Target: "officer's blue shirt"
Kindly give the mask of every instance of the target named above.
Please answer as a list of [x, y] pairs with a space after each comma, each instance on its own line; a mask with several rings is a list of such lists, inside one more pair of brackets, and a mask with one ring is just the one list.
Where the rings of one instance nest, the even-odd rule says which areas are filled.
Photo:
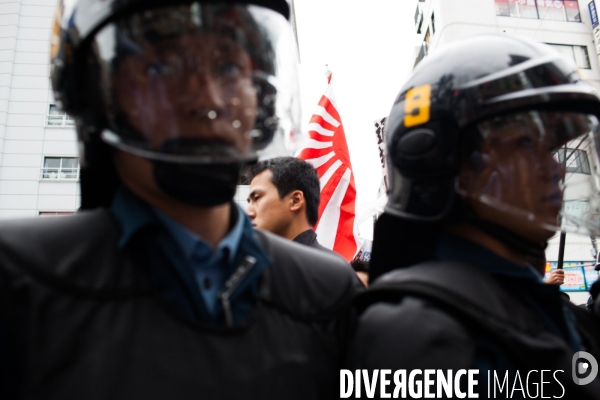
[[[253, 228], [248, 218], [238, 207], [236, 212], [232, 212], [232, 218], [238, 217], [226, 236], [218, 245], [214, 252], [208, 243], [157, 209], [152, 207], [124, 188], [120, 188], [114, 198], [111, 210], [122, 230], [119, 244], [121, 248], [131, 247], [138, 257], [149, 276], [151, 282], [163, 298], [180, 311], [203, 322], [224, 323], [223, 306], [219, 300], [219, 296], [227, 280], [249, 256], [257, 261], [229, 297], [235, 323], [240, 323], [249, 316], [257, 300], [261, 274], [271, 263], [271, 259], [256, 240]], [[136, 247], [132, 245], [136, 235], [142, 235], [144, 231], [152, 233], [139, 242], [147, 247]]]
[[223, 263], [231, 265], [234, 261], [235, 254], [242, 235], [244, 224], [243, 212], [238, 208], [238, 217], [232, 229], [218, 245], [214, 252], [209, 244], [193, 233], [176, 222], [158, 209], [154, 208], [155, 213], [174, 238], [193, 272], [196, 281], [210, 314], [214, 317], [216, 309], [217, 295], [222, 289], [225, 282]]
[[[562, 338], [576, 351], [581, 348], [581, 340], [575, 329], [575, 317], [562, 301], [559, 286], [544, 283], [536, 270], [532, 266], [523, 267], [504, 258], [484, 247], [459, 237], [446, 235], [441, 237], [436, 248], [436, 259], [441, 260], [454, 261], [467, 263], [478, 267], [492, 276], [497, 283], [506, 291], [535, 313], [543, 322], [548, 329]], [[501, 348], [489, 339], [489, 335], [475, 329], [472, 333], [476, 348], [474, 367], [480, 369], [480, 377], [485, 380], [488, 371], [508, 371], [512, 373], [516, 371], [514, 365]]]

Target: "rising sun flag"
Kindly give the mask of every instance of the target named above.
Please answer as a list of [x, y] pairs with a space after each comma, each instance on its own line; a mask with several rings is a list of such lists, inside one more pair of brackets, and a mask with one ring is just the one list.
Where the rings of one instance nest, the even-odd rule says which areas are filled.
[[321, 98], [308, 126], [310, 138], [297, 156], [313, 165], [316, 169], [320, 178], [321, 196], [319, 211], [319, 219], [315, 227], [318, 238], [320, 244], [340, 254], [348, 261], [352, 260], [357, 251], [357, 236], [355, 230], [355, 210], [356, 190], [348, 148], [343, 127], [334, 96], [331, 83], [332, 74], [327, 70], [328, 87]]

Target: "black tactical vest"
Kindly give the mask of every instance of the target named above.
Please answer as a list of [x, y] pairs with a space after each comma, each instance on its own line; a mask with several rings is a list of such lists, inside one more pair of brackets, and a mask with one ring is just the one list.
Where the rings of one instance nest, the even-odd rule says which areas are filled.
[[335, 398], [338, 393], [339, 371], [348, 321], [347, 309], [356, 287], [354, 274], [347, 264], [335, 257], [259, 232], [261, 242], [274, 261], [262, 278], [260, 297], [251, 317], [242, 325], [231, 328], [202, 325], [181, 314], [154, 292], [145, 275], [128, 254], [116, 248], [120, 231], [107, 210], [80, 213], [70, 217], [4, 222], [0, 230], [0, 302], [5, 334], [2, 345], [7, 345], [11, 395], [2, 394], [0, 398], [39, 399], [179, 399], [308, 399]]
[[[555, 371], [562, 370], [560, 386], [553, 380], [545, 387], [544, 396], [583, 400], [600, 398], [600, 376], [588, 385], [577, 385], [572, 378], [574, 365], [573, 358], [575, 351], [564, 340], [547, 329], [539, 317], [507, 292], [488, 275], [476, 266], [451, 261], [432, 261], [392, 271], [378, 278], [367, 291], [358, 296], [355, 302], [362, 314], [359, 318], [358, 327], [349, 355], [351, 368], [432, 369], [453, 370], [474, 368], [472, 362], [474, 342], [469, 338], [462, 340], [461, 336], [470, 329], [476, 328], [485, 333], [487, 338], [501, 348], [520, 372], [548, 370]], [[578, 319], [577, 328], [585, 346], [584, 350], [598, 356], [598, 327], [587, 319], [592, 315], [575, 313]], [[422, 314], [423, 326], [406, 325], [412, 312]], [[417, 357], [408, 356], [416, 348], [425, 350]], [[381, 334], [381, 326], [386, 326], [385, 334]], [[576, 312], [576, 306], [566, 305], [571, 308]], [[487, 394], [484, 387], [480, 388], [483, 394]], [[398, 316], [409, 317], [401, 320]]]

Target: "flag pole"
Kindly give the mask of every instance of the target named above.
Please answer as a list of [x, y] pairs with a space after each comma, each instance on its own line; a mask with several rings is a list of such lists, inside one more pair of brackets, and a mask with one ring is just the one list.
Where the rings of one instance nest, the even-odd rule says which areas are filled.
[[[559, 247], [557, 265], [557, 269], [563, 269], [564, 255], [566, 240], [566, 233], [561, 230], [559, 243]], [[566, 172], [567, 150], [566, 142], [563, 149], [563, 167], [565, 174], [562, 179], [563, 189], [565, 184]], [[563, 217], [560, 218], [561, 224], [561, 228], [562, 230]]]
[[303, 149], [298, 152], [296, 156], [310, 163], [316, 169], [320, 182], [320, 202], [317, 220], [314, 227], [321, 245], [340, 254], [349, 262], [354, 258], [359, 247], [358, 233], [356, 229], [356, 191], [349, 151], [341, 118], [335, 99], [331, 82], [332, 72], [327, 63], [325, 73], [328, 84], [320, 99], [308, 125], [308, 135], [310, 140], [306, 141]]

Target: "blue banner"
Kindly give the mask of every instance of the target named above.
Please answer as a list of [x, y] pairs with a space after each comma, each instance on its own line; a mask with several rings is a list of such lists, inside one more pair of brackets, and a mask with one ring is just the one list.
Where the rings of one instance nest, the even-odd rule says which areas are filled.
[[[564, 284], [560, 286], [562, 291], [570, 292], [575, 291], [588, 291], [592, 285], [598, 278], [598, 271], [594, 270], [595, 265], [595, 261], [567, 261], [562, 263], [565, 276]], [[547, 262], [545, 278], [547, 279], [553, 271], [557, 270], [557, 262], [549, 261], [551, 262]]]
[[590, 14], [592, 24], [592, 28], [594, 28], [598, 26], [599, 25], [598, 16], [594, 0], [592, 0], [588, 5], [588, 7]]

